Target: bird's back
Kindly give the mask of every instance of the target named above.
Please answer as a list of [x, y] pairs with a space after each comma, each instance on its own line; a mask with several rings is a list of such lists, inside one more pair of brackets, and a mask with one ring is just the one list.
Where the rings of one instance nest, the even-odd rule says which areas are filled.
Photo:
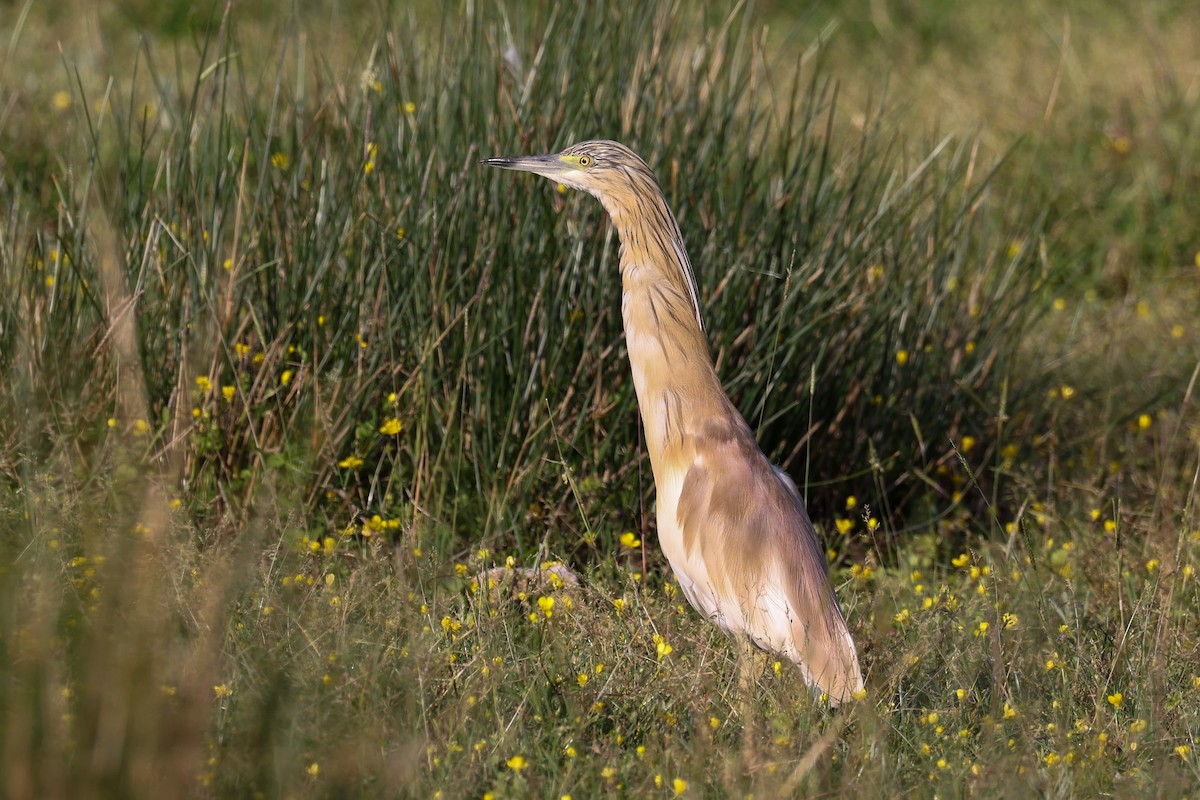
[[785, 655], [799, 666], [809, 686], [826, 693], [834, 704], [844, 701], [863, 686], [856, 651], [828, 578], [825, 556], [795, 485], [767, 461], [741, 415], [727, 402], [726, 412], [698, 423], [663, 460], [664, 479], [658, 483], [658, 533], [662, 547], [691, 604], [723, 628], [748, 635], [759, 646]]

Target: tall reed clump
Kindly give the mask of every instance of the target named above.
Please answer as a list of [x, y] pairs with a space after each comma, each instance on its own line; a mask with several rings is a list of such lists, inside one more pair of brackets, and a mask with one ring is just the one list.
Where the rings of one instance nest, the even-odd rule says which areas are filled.
[[[300, 39], [284, 38], [251, 81], [244, 58], [235, 58], [236, 18], [203, 39], [192, 86], [158, 83], [149, 114], [142, 82], [110, 94], [101, 120], [78, 114], [79, 157], [91, 159], [49, 204], [17, 194], [4, 326], [13, 354], [34, 346], [43, 394], [105, 396], [106, 325], [117, 312], [96, 299], [96, 257], [84, 233], [90, 211], [110, 212], [136, 322], [148, 406], [147, 455], [179, 452], [188, 507], [209, 520], [242, 513], [268, 474], [302, 486], [317, 529], [364, 524], [377, 514], [421, 540], [534, 543], [553, 525], [576, 527], [576, 493], [586, 493], [591, 526], [625, 525], [639, 493], [636, 415], [622, 349], [615, 242], [597, 204], [480, 171], [475, 161], [490, 154], [554, 149], [579, 138], [605, 136], [629, 142], [654, 165], [681, 223], [697, 271], [714, 353], [726, 386], [765, 444], [824, 508], [847, 493], [873, 499], [878, 514], [902, 521], [922, 512], [915, 488], [954, 458], [951, 443], [992, 429], [1013, 343], [1032, 318], [1028, 298], [1039, 277], [1035, 215], [992, 210], [1020, 199], [990, 197], [986, 162], [968, 142], [945, 138], [915, 149], [887, 131], [883, 111], [854, 128], [837, 123], [836, 90], [817, 70], [798, 67], [789, 86], [767, 85], [757, 35], [739, 14], [714, 26], [657, 2], [630, 9], [602, 5], [581, 16], [536, 11], [514, 27], [491, 12], [470, 13], [461, 29], [432, 40], [414, 20], [399, 15], [361, 63], [361, 76], [333, 75]], [[94, 380], [72, 354], [81, 353], [96, 365]], [[556, 529], [562, 548], [579, 537]]]

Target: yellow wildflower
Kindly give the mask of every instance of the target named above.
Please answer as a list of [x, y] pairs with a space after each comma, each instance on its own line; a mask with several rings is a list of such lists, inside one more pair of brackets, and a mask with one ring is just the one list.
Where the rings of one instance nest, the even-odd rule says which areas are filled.
[[665, 639], [659, 634], [653, 634], [653, 640], [655, 645], [657, 656], [660, 659], [664, 658], [673, 652], [673, 647], [665, 641]]

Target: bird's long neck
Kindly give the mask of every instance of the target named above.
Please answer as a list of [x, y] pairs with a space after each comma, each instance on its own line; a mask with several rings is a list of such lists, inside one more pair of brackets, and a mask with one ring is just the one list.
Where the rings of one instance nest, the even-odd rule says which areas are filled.
[[689, 435], [708, 418], [722, 413], [726, 399], [717, 377], [702, 327], [691, 270], [675, 220], [660, 192], [656, 192], [637, 209], [609, 209], [621, 242], [620, 264], [623, 286], [622, 313], [629, 357], [652, 465], [657, 478], [675, 457], [683, 457]]

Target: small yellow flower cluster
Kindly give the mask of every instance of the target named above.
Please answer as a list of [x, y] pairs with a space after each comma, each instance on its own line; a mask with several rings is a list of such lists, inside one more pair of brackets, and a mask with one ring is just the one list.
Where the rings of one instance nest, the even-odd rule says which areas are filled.
[[400, 528], [400, 521], [396, 519], [385, 520], [380, 515], [375, 514], [363, 524], [360, 531], [363, 536], [368, 538], [386, 531], [394, 531]]
[[327, 556], [332, 554], [336, 546], [336, 541], [332, 536], [327, 536], [317, 539], [305, 535], [301, 537], [297, 548], [304, 553], [319, 553]]
[[850, 566], [850, 574], [852, 578], [864, 582], [874, 578], [875, 569], [869, 565], [861, 565], [856, 563]]

